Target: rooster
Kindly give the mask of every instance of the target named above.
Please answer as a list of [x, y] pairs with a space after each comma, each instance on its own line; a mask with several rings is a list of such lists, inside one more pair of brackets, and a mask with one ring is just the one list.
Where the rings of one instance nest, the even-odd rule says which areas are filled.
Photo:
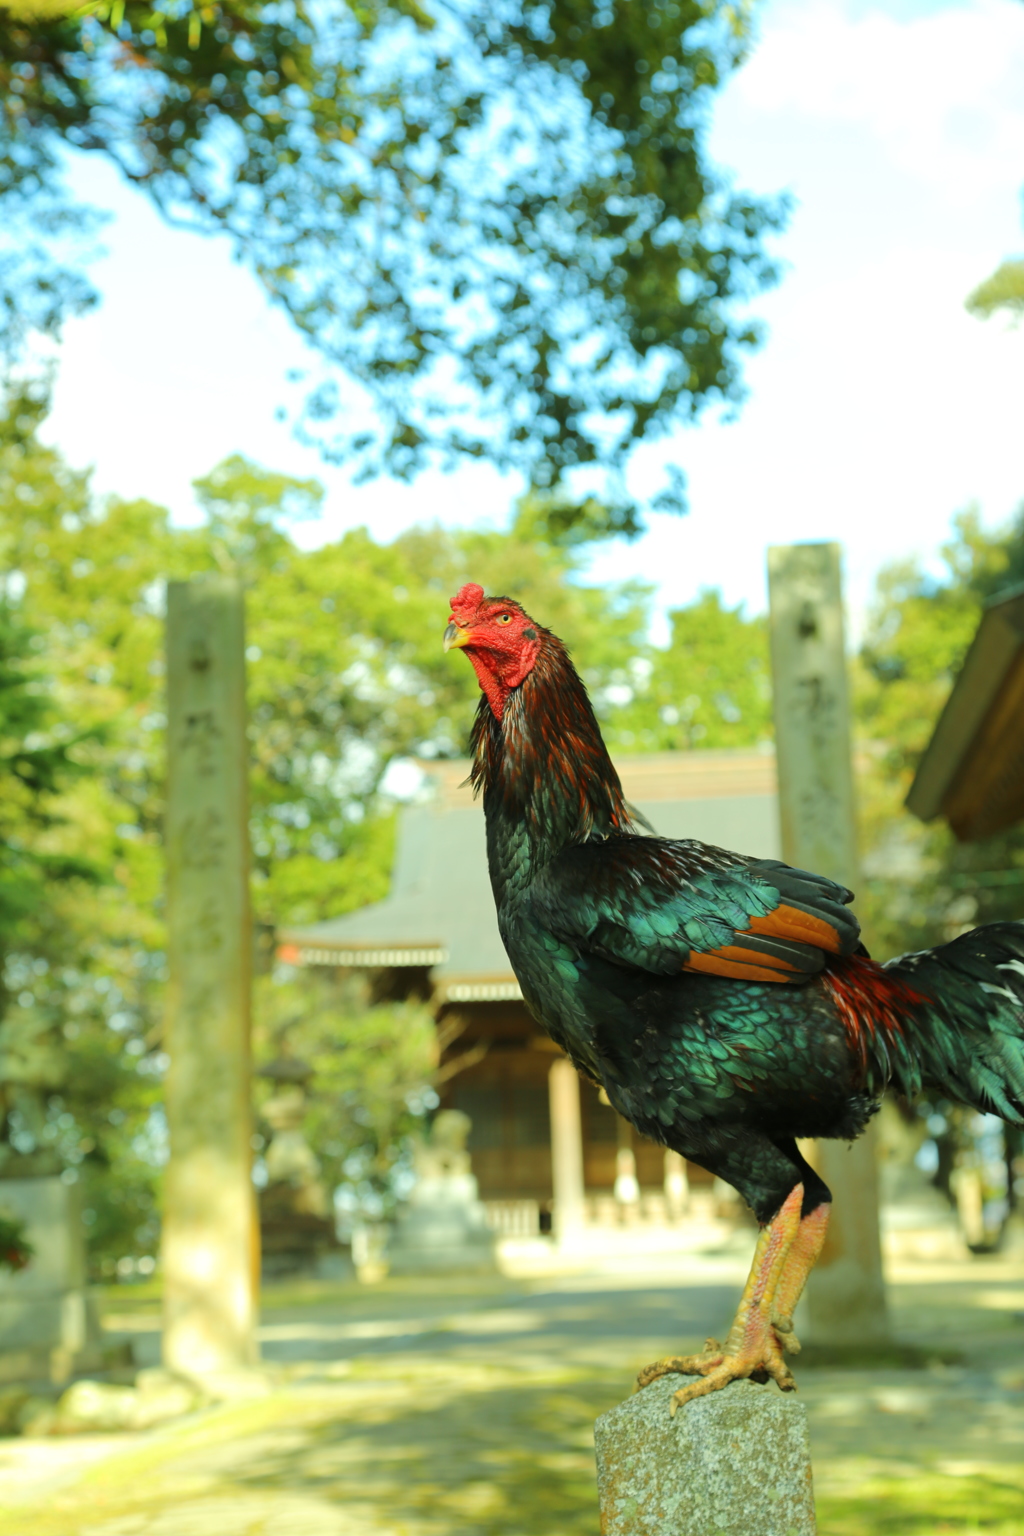
[[465, 649], [483, 691], [472, 732], [472, 784], [483, 795], [489, 868], [501, 935], [530, 1011], [586, 1077], [603, 1087], [611, 1103], [640, 1133], [694, 1161], [733, 1186], [750, 1206], [761, 1227], [750, 1274], [724, 1347], [710, 1339], [702, 1354], [661, 1360], [639, 1373], [639, 1387], [671, 1372], [695, 1378], [674, 1394], [672, 1409], [745, 1376], [796, 1387], [783, 1353], [799, 1350], [791, 1318], [825, 1238], [832, 1194], [798, 1149], [797, 1138], [855, 1138], [863, 1131], [888, 1083], [910, 1097], [927, 1085], [951, 1099], [1024, 1123], [1024, 924], [997, 922], [937, 948], [878, 965], [861, 945], [849, 890], [813, 873], [692, 841], [647, 836], [626, 803], [585, 688], [560, 640], [513, 601], [467, 583], [452, 601], [443, 647]]

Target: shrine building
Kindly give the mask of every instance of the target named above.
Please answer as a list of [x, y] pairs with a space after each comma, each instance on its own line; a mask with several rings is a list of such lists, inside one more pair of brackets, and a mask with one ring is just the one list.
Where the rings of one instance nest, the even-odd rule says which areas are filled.
[[[468, 761], [420, 762], [427, 784], [421, 799], [401, 809], [390, 895], [385, 900], [328, 921], [278, 931], [279, 959], [303, 966], [370, 972], [375, 997], [421, 996], [432, 1003], [444, 1046], [440, 1066], [457, 1069], [439, 1085], [442, 1106], [466, 1111], [473, 1123], [468, 1144], [480, 1192], [499, 1231], [550, 1231], [554, 1204], [599, 1220], [624, 1170], [634, 1172], [640, 1200], [655, 1208], [665, 1188], [666, 1151], [643, 1138], [616, 1115], [591, 1084], [566, 1073], [566, 1059], [529, 1014], [499, 936], [487, 869], [483, 810], [467, 786]], [[694, 838], [758, 857], [780, 858], [775, 759], [772, 752], [690, 752], [621, 757], [616, 761], [626, 797], [662, 836]], [[710, 1176], [690, 1165], [692, 1184], [710, 1183]]]

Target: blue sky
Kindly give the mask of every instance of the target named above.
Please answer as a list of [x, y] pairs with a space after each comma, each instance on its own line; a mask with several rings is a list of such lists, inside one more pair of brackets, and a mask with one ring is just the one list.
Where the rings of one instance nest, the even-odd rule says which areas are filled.
[[[1004, 520], [1024, 498], [1024, 328], [969, 318], [963, 297], [1006, 256], [1024, 251], [1021, 203], [1024, 166], [1024, 9], [1019, 0], [890, 0], [766, 0], [753, 56], [718, 98], [710, 143], [713, 158], [755, 193], [789, 190], [796, 204], [789, 228], [775, 244], [786, 269], [782, 285], [754, 306], [769, 327], [768, 345], [747, 364], [748, 400], [734, 423], [709, 418], [637, 453], [630, 477], [638, 494], [658, 489], [666, 462], [677, 462], [688, 476], [690, 512], [686, 518], [653, 517], [644, 539], [598, 550], [590, 569], [597, 580], [636, 574], [656, 584], [659, 614], [712, 585], [756, 611], [765, 605], [764, 551], [769, 544], [834, 537], [845, 546], [850, 611], [857, 626], [881, 564], [916, 555], [933, 564], [956, 511], [976, 501], [987, 524]], [[479, 464], [405, 485], [382, 481], [358, 488], [293, 440], [275, 410], [295, 400], [285, 372], [304, 363], [303, 346], [224, 243], [173, 230], [105, 164], [80, 156], [71, 170], [76, 193], [115, 214], [92, 274], [104, 297], [99, 309], [66, 329], [48, 435], [75, 465], [94, 464], [96, 489], [161, 501], [182, 521], [196, 517], [189, 482], [230, 452], [243, 452], [275, 469], [322, 478], [328, 490], [322, 521], [300, 531], [312, 546], [361, 523], [385, 539], [418, 520], [504, 523], [517, 485]]]

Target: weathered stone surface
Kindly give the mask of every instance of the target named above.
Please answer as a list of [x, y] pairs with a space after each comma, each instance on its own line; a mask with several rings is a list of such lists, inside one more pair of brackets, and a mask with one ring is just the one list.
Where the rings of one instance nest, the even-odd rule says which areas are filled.
[[595, 1433], [602, 1536], [814, 1536], [816, 1529], [806, 1411], [791, 1394], [781, 1394], [776, 1386], [742, 1381], [685, 1405], [671, 1418], [671, 1395], [689, 1379], [678, 1374], [661, 1378], [596, 1420]]

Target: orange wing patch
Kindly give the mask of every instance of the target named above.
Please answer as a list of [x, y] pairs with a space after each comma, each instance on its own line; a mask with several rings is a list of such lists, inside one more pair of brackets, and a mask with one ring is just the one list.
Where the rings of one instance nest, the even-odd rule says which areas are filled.
[[[761, 964], [752, 964], [751, 951], [734, 946], [724, 946], [718, 950], [705, 953], [691, 951], [689, 959], [682, 967], [683, 971], [698, 972], [755, 982], [784, 983], [797, 978], [797, 969], [774, 956], [760, 955]], [[805, 979], [801, 972], [799, 980]]]
[[[734, 943], [706, 952], [691, 951], [683, 970], [765, 983], [805, 982], [822, 968], [823, 953], [839, 954], [841, 946], [840, 935], [824, 918], [783, 902], [773, 913], [751, 919], [748, 929], [736, 933]], [[763, 948], [758, 945], [756, 936], [767, 942]], [[789, 949], [789, 957], [777, 951], [785, 947]]]
[[[723, 960], [744, 965], [752, 965], [792, 973], [800, 968], [782, 956], [759, 949], [755, 946], [747, 946], [736, 944], [719, 947], [704, 954], [718, 956]], [[695, 956], [691, 951], [691, 961], [705, 956]]]
[[787, 939], [806, 944], [833, 954], [839, 954], [841, 946], [840, 934], [824, 919], [795, 907], [783, 904], [767, 915], [754, 917], [750, 921], [748, 931]]

